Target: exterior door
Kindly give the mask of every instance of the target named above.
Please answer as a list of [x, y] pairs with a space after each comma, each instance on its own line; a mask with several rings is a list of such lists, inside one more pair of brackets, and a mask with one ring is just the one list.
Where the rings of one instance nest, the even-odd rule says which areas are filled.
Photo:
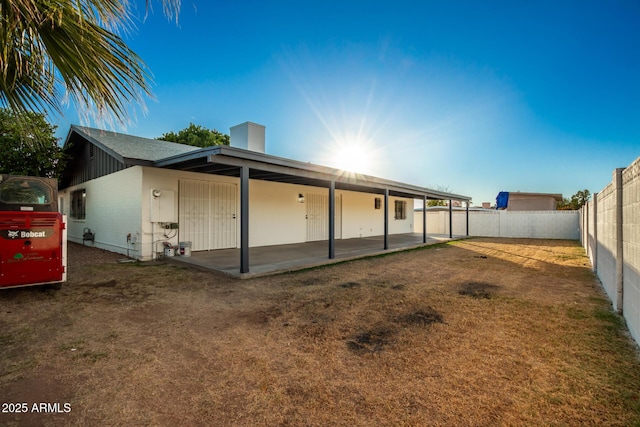
[[[328, 216], [328, 194], [314, 193], [307, 193], [305, 199], [307, 210], [306, 219], [307, 217], [307, 241], [313, 241], [328, 240], [329, 219]], [[341, 195], [335, 195], [335, 229], [334, 238], [341, 238], [342, 234], [341, 211], [342, 213], [342, 199]]]
[[192, 251], [232, 248], [236, 248], [237, 186], [233, 184], [190, 180], [179, 180], [179, 231], [180, 241], [192, 241]]
[[233, 184], [219, 183], [211, 183], [210, 187], [211, 201], [211, 232], [212, 243], [210, 249], [236, 248], [237, 244], [236, 240], [237, 228], [236, 223], [238, 215], [236, 211], [237, 207], [237, 186]]

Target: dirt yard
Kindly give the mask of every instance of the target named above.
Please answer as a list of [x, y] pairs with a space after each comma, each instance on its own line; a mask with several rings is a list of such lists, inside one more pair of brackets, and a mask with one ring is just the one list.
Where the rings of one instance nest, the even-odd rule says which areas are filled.
[[627, 338], [622, 319], [612, 312], [577, 242], [512, 239], [471, 239], [443, 245], [283, 275], [240, 281], [218, 274], [192, 270], [173, 265], [118, 263], [120, 256], [71, 244], [69, 281], [60, 290], [29, 288], [0, 291], [0, 425], [165, 426], [518, 426], [640, 426], [640, 364], [635, 345]]

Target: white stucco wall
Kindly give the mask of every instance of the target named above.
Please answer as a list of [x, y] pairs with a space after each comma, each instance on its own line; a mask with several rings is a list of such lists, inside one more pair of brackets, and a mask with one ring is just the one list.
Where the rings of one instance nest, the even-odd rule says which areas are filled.
[[[86, 244], [118, 253], [127, 254], [127, 246], [131, 256], [136, 257], [141, 247], [141, 239], [142, 171], [141, 167], [132, 167], [107, 176], [92, 180], [77, 186], [71, 187], [60, 192], [64, 205], [62, 209], [68, 219], [68, 240], [78, 243], [82, 243], [83, 229], [88, 228], [95, 232], [95, 242]], [[86, 189], [86, 219], [75, 219], [71, 217], [70, 211], [71, 192], [81, 189]], [[127, 245], [127, 233], [132, 233], [132, 244]]]
[[[286, 244], [302, 242], [306, 241], [306, 204], [298, 202], [298, 195], [306, 193], [312, 187], [255, 180], [249, 180], [249, 243], [250, 247]], [[327, 192], [327, 189], [313, 189], [319, 191]]]
[[[326, 188], [277, 183], [265, 181], [250, 180], [249, 194], [250, 198], [249, 226], [250, 246], [262, 246], [306, 242], [307, 238], [307, 202], [298, 204], [298, 195], [312, 193], [329, 195]], [[383, 199], [383, 195], [336, 190], [336, 196], [341, 198], [341, 234], [343, 239], [382, 235], [384, 231], [384, 208], [376, 210], [374, 201], [376, 197]], [[411, 212], [413, 199], [389, 197], [389, 234], [413, 233], [413, 219]], [[407, 218], [403, 220], [394, 220], [394, 200], [404, 200], [407, 204]]]
[[[342, 239], [357, 238], [384, 234], [384, 197], [380, 195], [347, 191], [341, 191], [343, 199], [342, 202], [343, 213], [342, 224]], [[381, 209], [375, 209], [375, 198], [381, 198]], [[390, 224], [393, 220], [393, 212], [390, 213]], [[413, 207], [412, 202], [409, 206]]]

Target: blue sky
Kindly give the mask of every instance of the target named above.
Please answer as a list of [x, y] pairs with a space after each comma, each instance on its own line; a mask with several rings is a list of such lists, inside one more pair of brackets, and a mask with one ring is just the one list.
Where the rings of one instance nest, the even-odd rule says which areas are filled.
[[[494, 201], [499, 190], [560, 193], [567, 197], [582, 189], [598, 192], [610, 181], [613, 168], [626, 166], [640, 155], [640, 2], [636, 1], [339, 1], [306, 2], [273, 0], [228, 2], [184, 0], [178, 25], [165, 19], [157, 2], [155, 10], [125, 40], [144, 60], [154, 76], [155, 100], [148, 100], [146, 114], [139, 108], [132, 108], [132, 124], [115, 130], [149, 138], [185, 128], [191, 122], [228, 133], [230, 127], [249, 120], [266, 126], [266, 153], [334, 167], [338, 150], [357, 143], [369, 153], [363, 173], [471, 196], [475, 204]], [[63, 119], [55, 119], [59, 136], [65, 136], [71, 123], [85, 124], [70, 107]]]

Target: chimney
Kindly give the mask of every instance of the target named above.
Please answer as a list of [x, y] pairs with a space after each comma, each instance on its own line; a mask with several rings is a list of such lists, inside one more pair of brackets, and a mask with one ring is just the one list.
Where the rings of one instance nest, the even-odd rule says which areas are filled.
[[246, 122], [230, 128], [230, 145], [231, 147], [243, 149], [261, 153], [265, 153], [265, 126], [250, 122]]

